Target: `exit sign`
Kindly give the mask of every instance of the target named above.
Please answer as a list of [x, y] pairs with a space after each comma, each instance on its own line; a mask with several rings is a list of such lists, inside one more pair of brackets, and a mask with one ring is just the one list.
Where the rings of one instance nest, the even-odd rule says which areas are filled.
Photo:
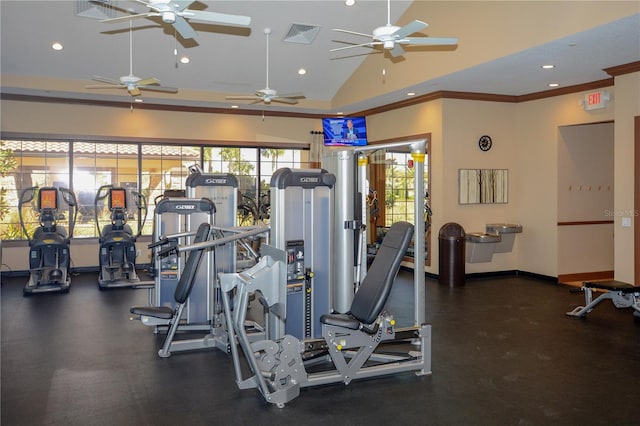
[[605, 108], [607, 103], [610, 99], [609, 93], [605, 91], [598, 91], [585, 94], [584, 97], [583, 104], [585, 111]]

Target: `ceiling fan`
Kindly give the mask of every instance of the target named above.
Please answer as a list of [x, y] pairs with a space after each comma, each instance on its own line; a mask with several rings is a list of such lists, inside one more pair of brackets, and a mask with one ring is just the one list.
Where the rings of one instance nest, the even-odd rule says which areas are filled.
[[154, 77], [141, 79], [133, 74], [133, 54], [132, 31], [132, 25], [130, 22], [129, 37], [129, 54], [130, 64], [129, 75], [123, 76], [117, 80], [99, 76], [93, 76], [92, 79], [107, 84], [105, 85], [89, 85], [85, 87], [88, 89], [102, 89], [125, 88], [129, 93], [133, 97], [141, 95], [141, 90], [146, 90], [170, 93], [177, 93], [179, 88], [163, 86], [160, 85], [160, 80]]
[[335, 31], [373, 38], [370, 42], [332, 49], [331, 52], [353, 48], [366, 46], [370, 47], [382, 45], [385, 50], [388, 50], [392, 57], [396, 57], [401, 56], [404, 52], [403, 45], [457, 45], [459, 39], [455, 38], [412, 37], [406, 37], [410, 35], [427, 28], [428, 24], [422, 21], [416, 20], [402, 27], [391, 25], [390, 20], [390, 0], [388, 0], [387, 9], [387, 13], [388, 17], [386, 25], [374, 29], [372, 34], [368, 34], [342, 29], [332, 29]]
[[234, 26], [249, 26], [251, 22], [251, 18], [246, 16], [225, 14], [219, 13], [188, 9], [188, 6], [195, 2], [192, 0], [133, 0], [148, 7], [151, 10], [148, 12], [107, 19], [100, 21], [107, 23], [114, 23], [149, 17], [160, 17], [164, 23], [172, 24], [176, 31], [185, 39], [192, 39], [196, 37], [197, 33], [191, 26], [187, 20], [189, 19], [216, 24]]
[[272, 101], [290, 104], [297, 104], [299, 99], [305, 99], [305, 96], [301, 93], [291, 93], [278, 95], [277, 91], [269, 87], [269, 36], [271, 33], [271, 28], [265, 28], [264, 32], [267, 40], [266, 47], [266, 86], [264, 89], [256, 90], [253, 95], [241, 95], [227, 96], [226, 100], [252, 100], [256, 103], [262, 102], [269, 105]]

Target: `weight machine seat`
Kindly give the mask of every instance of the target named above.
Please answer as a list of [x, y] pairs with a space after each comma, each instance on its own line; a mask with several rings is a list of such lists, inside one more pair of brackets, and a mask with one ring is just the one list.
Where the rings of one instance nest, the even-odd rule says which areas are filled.
[[583, 282], [584, 287], [587, 288], [599, 289], [619, 292], [624, 294], [631, 293], [640, 293], [640, 286], [635, 286], [631, 284], [615, 280], [609, 281], [595, 282], [587, 281]]
[[362, 329], [366, 325], [372, 324], [380, 314], [386, 303], [403, 258], [412, 238], [414, 229], [413, 225], [407, 222], [397, 222], [392, 225], [384, 238], [378, 251], [360, 287], [354, 296], [349, 313], [343, 314], [326, 314], [321, 316], [320, 322], [327, 325], [332, 325], [354, 330]]
[[[195, 278], [204, 250], [204, 249], [195, 250], [189, 251], [185, 265], [174, 293], [174, 299], [178, 306], [184, 304], [188, 298], [195, 282]], [[178, 310], [165, 306], [156, 307], [152, 306], [134, 306], [129, 310], [133, 314], [163, 319], [171, 319]], [[193, 242], [196, 243], [205, 241], [208, 237], [210, 230], [210, 223], [203, 222], [199, 226]], [[177, 317], [176, 321], [180, 320]]]

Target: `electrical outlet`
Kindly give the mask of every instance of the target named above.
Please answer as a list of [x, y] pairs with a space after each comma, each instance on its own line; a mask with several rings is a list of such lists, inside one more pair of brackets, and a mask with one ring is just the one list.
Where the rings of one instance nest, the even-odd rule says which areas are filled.
[[622, 217], [621, 223], [622, 225], [622, 227], [631, 227], [631, 218], [629, 217]]

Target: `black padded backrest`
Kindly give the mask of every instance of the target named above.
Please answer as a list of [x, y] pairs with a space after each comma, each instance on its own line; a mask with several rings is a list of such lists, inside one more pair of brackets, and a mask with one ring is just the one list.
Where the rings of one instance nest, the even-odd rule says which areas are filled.
[[[195, 281], [195, 276], [204, 252], [204, 248], [199, 250], [188, 251], [186, 263], [179, 281], [176, 287], [174, 294], [175, 301], [180, 304], [185, 303], [189, 296]], [[196, 233], [193, 243], [203, 242], [208, 238], [211, 225], [205, 222], [200, 224]]]
[[350, 311], [351, 315], [362, 323], [367, 325], [374, 322], [386, 304], [394, 280], [399, 270], [401, 262], [412, 238], [414, 229], [413, 225], [407, 222], [395, 222], [390, 228], [383, 240], [381, 245], [367, 274], [353, 300]]

